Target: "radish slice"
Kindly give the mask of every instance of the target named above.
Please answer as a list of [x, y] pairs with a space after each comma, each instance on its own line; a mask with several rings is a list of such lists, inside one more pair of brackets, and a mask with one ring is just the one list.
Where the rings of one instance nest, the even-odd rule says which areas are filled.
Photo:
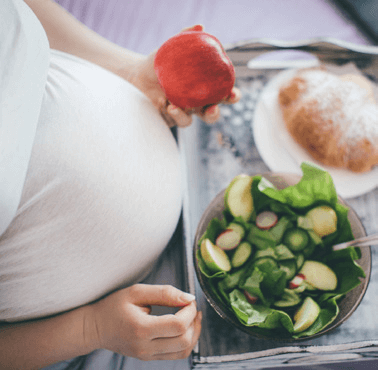
[[300, 273], [299, 272], [289, 283], [289, 289], [294, 289], [300, 286], [305, 279], [305, 275]]
[[232, 229], [227, 229], [220, 233], [216, 240], [216, 245], [223, 250], [230, 250], [234, 249], [239, 245], [241, 240], [241, 236], [240, 233]]
[[244, 294], [248, 302], [253, 305], [254, 304], [258, 301], [258, 297], [255, 296], [249, 293], [248, 291], [244, 290]]
[[278, 221], [278, 217], [277, 216], [274, 212], [268, 211], [264, 211], [257, 215], [256, 222], [257, 227], [261, 229], [269, 229], [275, 225]]

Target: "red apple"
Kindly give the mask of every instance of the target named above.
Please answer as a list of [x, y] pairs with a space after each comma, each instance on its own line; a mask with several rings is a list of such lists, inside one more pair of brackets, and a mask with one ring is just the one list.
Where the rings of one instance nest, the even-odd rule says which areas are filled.
[[158, 50], [154, 59], [154, 68], [159, 82], [166, 95], [167, 99], [173, 104], [183, 109], [188, 109], [206, 106], [219, 103], [223, 99], [230, 95], [235, 82], [235, 70], [223, 47], [218, 39], [212, 35], [202, 31], [194, 31], [193, 30], [179, 33], [166, 41]]

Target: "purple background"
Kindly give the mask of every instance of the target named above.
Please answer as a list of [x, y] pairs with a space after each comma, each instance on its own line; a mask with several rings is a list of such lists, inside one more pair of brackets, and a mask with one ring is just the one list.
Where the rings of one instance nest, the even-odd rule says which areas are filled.
[[178, 32], [183, 28], [196, 24], [203, 24], [206, 31], [214, 35], [226, 46], [231, 43], [258, 38], [269, 38], [283, 40], [304, 40], [315, 37], [332, 37], [342, 40], [360, 44], [370, 43], [339, 11], [331, 1], [321, 0], [167, 0], [55, 0], [61, 5], [88, 26], [103, 36], [120, 45], [140, 53], [147, 54], [160, 46], [164, 41]]

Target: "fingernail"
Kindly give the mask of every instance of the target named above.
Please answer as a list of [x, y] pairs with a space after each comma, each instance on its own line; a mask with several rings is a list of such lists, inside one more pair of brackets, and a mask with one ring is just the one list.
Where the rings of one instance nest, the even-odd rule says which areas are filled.
[[194, 301], [196, 298], [195, 296], [189, 293], [184, 293], [180, 296], [180, 300], [185, 303], [189, 303]]

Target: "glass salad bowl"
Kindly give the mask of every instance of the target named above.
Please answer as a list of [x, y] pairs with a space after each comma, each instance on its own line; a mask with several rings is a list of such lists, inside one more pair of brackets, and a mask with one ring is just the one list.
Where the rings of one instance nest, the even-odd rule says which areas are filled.
[[[358, 216], [343, 199], [336, 194], [332, 179], [327, 172], [309, 163], [302, 163], [303, 176], [284, 173], [267, 173], [253, 177], [252, 191], [254, 207], [254, 214], [245, 222], [231, 213], [225, 198], [230, 197], [229, 192], [230, 185], [218, 194], [207, 207], [198, 225], [195, 237], [193, 252], [194, 266], [199, 283], [209, 304], [221, 317], [242, 331], [259, 338], [291, 342], [296, 342], [315, 338], [329, 332], [343, 323], [353, 314], [363, 298], [369, 282], [371, 270], [371, 247], [357, 248], [351, 247], [335, 255], [329, 250], [333, 244], [365, 236], [366, 232]], [[250, 224], [256, 225], [256, 215], [267, 209], [267, 204], [276, 203], [279, 198], [279, 206], [271, 206], [279, 216], [291, 209], [296, 220], [295, 212], [303, 220], [303, 215], [312, 207], [331, 202], [337, 213], [337, 231], [330, 235], [324, 236], [320, 244], [307, 255], [305, 260], [317, 260], [332, 267], [337, 276], [337, 287], [331, 291], [310, 289], [311, 284], [307, 285], [308, 291], [299, 280], [298, 287], [292, 284], [302, 277], [303, 261], [298, 265], [294, 277], [286, 275], [285, 298], [266, 299], [261, 283], [263, 274], [256, 267], [257, 253], [261, 261], [271, 248], [259, 247], [259, 243], [254, 244], [254, 237], [248, 237], [253, 251], [244, 264], [232, 262], [232, 268], [228, 272], [220, 271], [215, 267], [209, 268], [209, 263], [202, 258], [203, 250], [200, 245], [208, 238], [215, 246], [217, 237], [231, 224], [239, 221], [247, 231]], [[305, 319], [294, 316], [309, 295], [319, 311], [315, 321], [298, 331], [298, 321], [308, 321], [306, 316], [314, 314], [310, 308], [302, 307], [302, 312], [308, 310], [304, 315]], [[289, 303], [292, 295], [301, 297], [301, 301]], [[235, 250], [225, 250], [231, 261]], [[276, 286], [280, 285], [279, 279], [270, 284]], [[283, 189], [287, 189], [284, 198], [280, 197]], [[273, 276], [275, 271], [264, 270]], [[277, 242], [281, 249], [283, 241]], [[293, 252], [296, 258], [300, 253]], [[245, 276], [237, 282], [238, 277]], [[299, 226], [306, 228], [305, 223]]]

